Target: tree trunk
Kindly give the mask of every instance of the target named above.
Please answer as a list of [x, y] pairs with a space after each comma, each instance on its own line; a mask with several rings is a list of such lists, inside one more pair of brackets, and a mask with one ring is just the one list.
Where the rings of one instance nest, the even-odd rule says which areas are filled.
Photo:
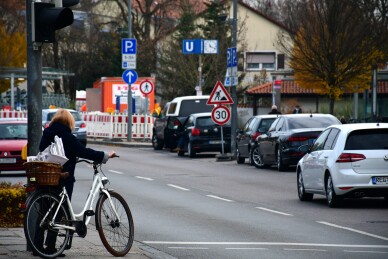
[[330, 97], [330, 102], [329, 113], [333, 115], [334, 113], [334, 108], [335, 100], [333, 96], [331, 99]]

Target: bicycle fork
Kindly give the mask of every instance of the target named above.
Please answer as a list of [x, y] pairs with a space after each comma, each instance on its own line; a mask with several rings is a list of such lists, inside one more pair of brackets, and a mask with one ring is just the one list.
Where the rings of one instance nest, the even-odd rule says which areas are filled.
[[[119, 226], [121, 222], [120, 223], [120, 218], [116, 209], [116, 208], [113, 203], [111, 196], [107, 190], [106, 189], [102, 189], [102, 192], [107, 195], [111, 209], [111, 211], [112, 209], [116, 218], [114, 221], [113, 218], [110, 222], [111, 227], [114, 228]], [[104, 215], [108, 215], [105, 213], [104, 213]], [[109, 216], [105, 216], [107, 217]], [[109, 218], [108, 219], [109, 221]]]

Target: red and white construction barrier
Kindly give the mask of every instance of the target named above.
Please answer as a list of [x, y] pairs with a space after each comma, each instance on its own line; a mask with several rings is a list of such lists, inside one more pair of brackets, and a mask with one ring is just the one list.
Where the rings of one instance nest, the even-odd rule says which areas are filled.
[[[97, 112], [86, 112], [81, 114], [86, 124], [87, 128], [87, 137], [106, 138], [127, 138], [128, 116], [123, 114], [113, 114]], [[138, 114], [134, 114], [132, 117], [132, 138], [139, 139], [152, 139], [152, 130], [154, 119], [152, 116], [148, 115]], [[0, 110], [0, 118], [27, 118], [27, 111], [14, 111]]]
[[[82, 114], [87, 126], [87, 131], [88, 137], [120, 138], [127, 138], [128, 120], [128, 116], [124, 114], [114, 114], [95, 112], [82, 113]], [[151, 139], [152, 135], [152, 130], [154, 118], [149, 115], [134, 114], [132, 117], [132, 138], [138, 138]]]
[[0, 118], [27, 118], [27, 111], [23, 111], [9, 110], [0, 110]]

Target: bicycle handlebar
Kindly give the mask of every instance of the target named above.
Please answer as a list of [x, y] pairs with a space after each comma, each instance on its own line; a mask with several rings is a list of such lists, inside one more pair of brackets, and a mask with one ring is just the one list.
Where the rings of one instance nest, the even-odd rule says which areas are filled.
[[[80, 159], [78, 158], [76, 162], [77, 163], [84, 162], [90, 164], [90, 165], [95, 164], [95, 165], [102, 164], [101, 162], [99, 163], [95, 162], [91, 160], [83, 159], [84, 158]], [[121, 156], [119, 156], [115, 153], [114, 153], [111, 158], [119, 157]]]

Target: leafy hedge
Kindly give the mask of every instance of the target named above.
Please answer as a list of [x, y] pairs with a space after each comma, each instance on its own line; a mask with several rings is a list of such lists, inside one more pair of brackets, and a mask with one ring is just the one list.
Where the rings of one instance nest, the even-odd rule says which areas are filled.
[[0, 182], [0, 227], [19, 227], [23, 226], [23, 218], [24, 216], [20, 206], [25, 202], [27, 195], [26, 191], [22, 184], [23, 183], [13, 184], [9, 183], [11, 182]]

